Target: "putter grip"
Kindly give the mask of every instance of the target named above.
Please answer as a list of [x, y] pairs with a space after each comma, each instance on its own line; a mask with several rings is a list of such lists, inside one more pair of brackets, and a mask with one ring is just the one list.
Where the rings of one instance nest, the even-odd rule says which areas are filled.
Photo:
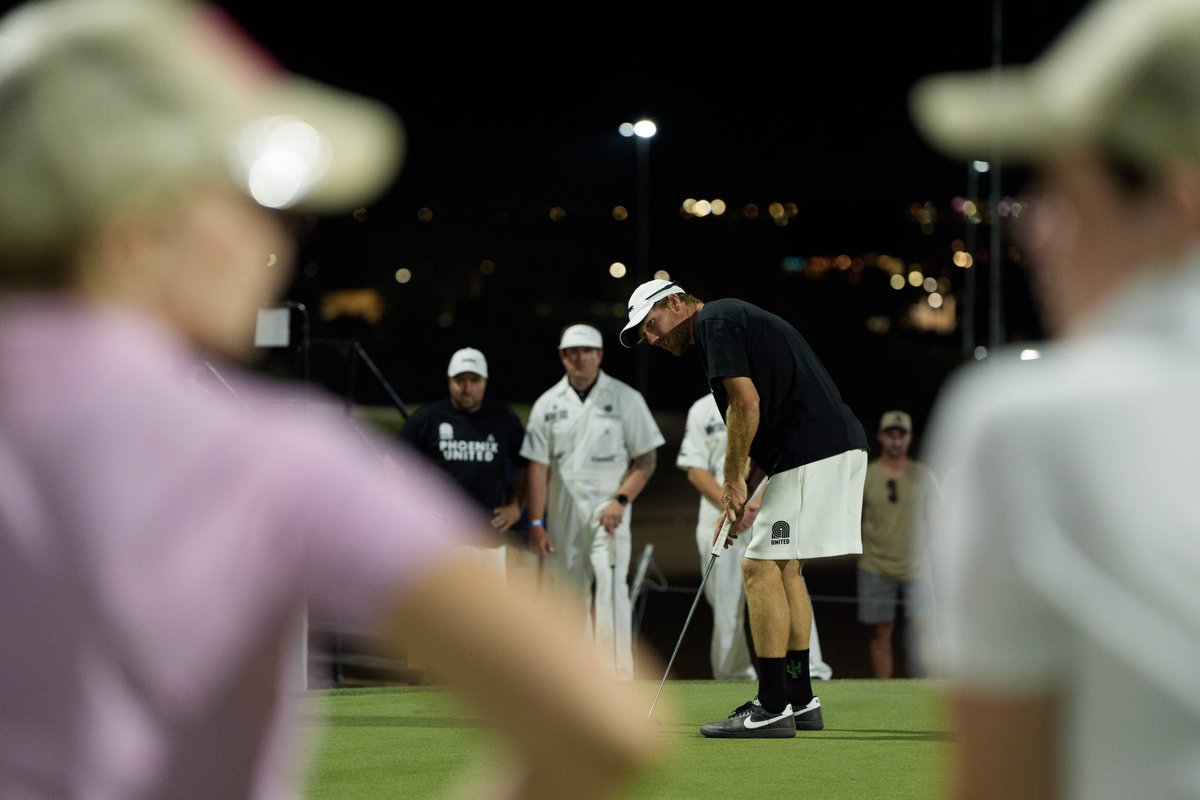
[[732, 529], [733, 524], [732, 520], [727, 520], [711, 551], [712, 556], [720, 557], [724, 551], [727, 540]]

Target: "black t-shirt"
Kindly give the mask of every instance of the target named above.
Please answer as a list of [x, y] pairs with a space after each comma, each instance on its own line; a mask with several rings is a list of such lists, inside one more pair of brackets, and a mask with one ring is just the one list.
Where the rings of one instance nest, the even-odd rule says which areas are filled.
[[750, 377], [760, 396], [760, 424], [750, 448], [750, 456], [769, 476], [853, 449], [867, 449], [867, 438], [861, 423], [844, 401], [822, 363], [799, 332], [784, 319], [738, 299], [722, 299], [706, 303], [695, 316], [693, 335], [712, 391], [724, 418], [728, 409], [728, 399], [722, 379], [730, 377]]
[[455, 408], [447, 398], [422, 406], [410, 416], [399, 432], [399, 436], [436, 463], [452, 477], [481, 505], [490, 520], [492, 510], [510, 499], [514, 467], [526, 466], [528, 462], [519, 452], [524, 436], [523, 426], [517, 414], [509, 406], [485, 398], [478, 411], [468, 414]]

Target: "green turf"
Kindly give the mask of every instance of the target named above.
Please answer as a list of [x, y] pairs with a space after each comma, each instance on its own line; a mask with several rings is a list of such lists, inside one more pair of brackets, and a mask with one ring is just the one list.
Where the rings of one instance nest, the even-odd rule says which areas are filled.
[[[790, 740], [709, 740], [698, 734], [699, 724], [721, 718], [755, 692], [753, 682], [667, 681], [659, 705], [673, 712], [674, 719], [656, 730], [671, 741], [664, 762], [633, 785], [626, 797], [636, 800], [754, 799], [776, 796], [836, 800], [935, 798], [943, 792], [943, 757], [948, 735], [937, 696], [937, 682], [921, 680], [840, 680], [816, 683], [824, 708], [826, 727], [822, 732], [802, 732]], [[372, 800], [376, 798], [444, 798], [469, 770], [483, 769], [495, 753], [495, 743], [453, 696], [434, 686], [328, 690], [311, 693], [315, 731], [322, 731], [305, 795], [313, 800]]]

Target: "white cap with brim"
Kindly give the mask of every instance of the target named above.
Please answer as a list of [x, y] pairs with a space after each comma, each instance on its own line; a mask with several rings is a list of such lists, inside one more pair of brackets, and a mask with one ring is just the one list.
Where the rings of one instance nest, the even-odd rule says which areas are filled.
[[[205, 3], [158, 0], [41, 0], [15, 9], [0, 24], [0, 108], [9, 118], [1, 132], [8, 141], [0, 157], [6, 177], [30, 181], [38, 171], [45, 182], [59, 182], [61, 198], [46, 196], [44, 205], [75, 204], [81, 214], [222, 171], [263, 207], [302, 209], [322, 213], [350, 211], [375, 199], [393, 181], [405, 151], [404, 130], [395, 112], [380, 102], [288, 73], [219, 7]], [[33, 132], [48, 139], [20, 145], [36, 157], [26, 176], [18, 167], [22, 156], [10, 138]], [[0, 192], [0, 216], [7, 216], [12, 197]], [[48, 225], [39, 209], [28, 213], [36, 226]], [[11, 225], [0, 221], [0, 235]]]
[[471, 372], [477, 374], [483, 378], [488, 378], [488, 368], [486, 359], [483, 353], [476, 349], [467, 347], [456, 351], [452, 356], [448, 365], [447, 376], [451, 378], [466, 372]]
[[663, 298], [672, 294], [682, 294], [686, 291], [676, 283], [663, 279], [653, 279], [638, 286], [631, 295], [628, 304], [628, 322], [619, 335], [619, 339], [622, 345], [628, 348], [634, 347], [640, 340], [639, 326], [655, 303]]
[[935, 75], [918, 81], [911, 90], [910, 107], [914, 123], [930, 143], [950, 156], [966, 160], [1004, 160], [1033, 163], [1075, 147], [1089, 146], [1143, 168], [1152, 168], [1178, 155], [1200, 160], [1200, 5], [1195, 0], [1102, 0], [1084, 10], [1034, 64], [969, 73]]
[[571, 347], [583, 347], [603, 349], [603, 340], [601, 332], [595, 327], [585, 324], [574, 324], [564, 329], [561, 336], [558, 349], [562, 350]]

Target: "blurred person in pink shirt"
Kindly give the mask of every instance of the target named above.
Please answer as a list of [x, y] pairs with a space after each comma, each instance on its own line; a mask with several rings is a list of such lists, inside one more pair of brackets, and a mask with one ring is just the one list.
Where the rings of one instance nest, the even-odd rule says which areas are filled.
[[[292, 703], [301, 688], [296, 622], [302, 610], [374, 626], [390, 643], [419, 646], [433, 674], [452, 688], [509, 744], [509, 767], [489, 770], [489, 783], [462, 790], [470, 797], [609, 797], [661, 750], [640, 717], [647, 704], [629, 687], [611, 682], [527, 588], [471, 564], [465, 552], [486, 535], [465, 495], [408, 449], [350, 431], [346, 418], [318, 412], [325, 398], [256, 377], [236, 365], [249, 359], [257, 308], [275, 301], [288, 279], [294, 248], [285, 222], [292, 211], [341, 213], [371, 201], [390, 183], [403, 157], [402, 127], [382, 104], [288, 75], [212, 5], [134, 0], [51, 0], [17, 8], [0, 25], [0, 797], [108, 800], [294, 797], [305, 767]], [[220, 364], [235, 392], [206, 392], [188, 377], [203, 362]]]

